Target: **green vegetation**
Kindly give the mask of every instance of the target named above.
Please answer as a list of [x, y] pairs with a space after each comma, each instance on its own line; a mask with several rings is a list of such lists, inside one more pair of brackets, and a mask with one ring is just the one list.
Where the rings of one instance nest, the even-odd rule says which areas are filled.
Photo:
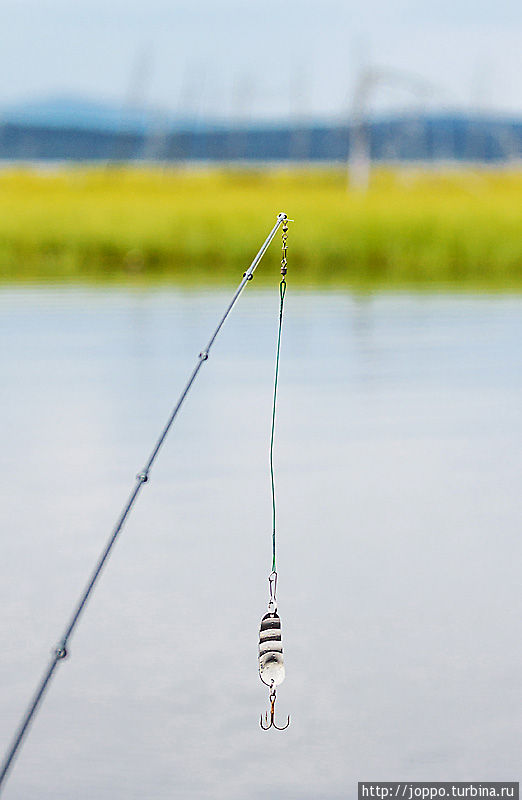
[[[232, 278], [248, 264], [281, 209], [297, 220], [290, 230], [289, 257], [293, 278], [309, 283], [398, 284], [405, 283], [522, 286], [522, 172], [465, 171], [441, 173], [409, 169], [375, 171], [368, 194], [347, 191], [344, 170], [159, 170], [132, 168], [72, 168], [45, 172], [27, 168], [0, 172], [0, 273], [4, 280], [140, 280], [161, 279], [218, 281]], [[276, 263], [278, 247], [272, 247], [269, 258]]]

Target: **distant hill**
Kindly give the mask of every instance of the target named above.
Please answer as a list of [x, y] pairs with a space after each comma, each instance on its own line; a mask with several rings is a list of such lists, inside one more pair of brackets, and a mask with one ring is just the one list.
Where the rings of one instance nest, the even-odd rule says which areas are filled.
[[137, 133], [146, 131], [149, 122], [144, 111], [122, 110], [109, 104], [79, 99], [75, 97], [58, 97], [41, 100], [23, 102], [0, 109], [0, 121], [4, 124], [57, 128], [116, 130], [123, 126], [127, 127]]
[[[0, 110], [0, 160], [21, 160], [126, 161], [132, 160], [191, 161], [295, 161], [329, 162], [346, 161], [349, 155], [351, 131], [349, 125], [336, 122], [296, 123], [280, 122], [264, 123], [253, 121], [240, 127], [214, 120], [179, 118], [157, 110], [132, 109], [71, 97], [61, 97], [15, 105]], [[522, 120], [483, 115], [445, 114], [411, 114], [372, 120], [367, 126], [366, 134], [372, 159], [379, 161], [433, 161], [444, 160], [490, 162], [511, 161], [522, 158]]]
[[186, 117], [177, 117], [159, 109], [134, 108], [123, 103], [120, 105], [72, 96], [59, 96], [42, 99], [29, 100], [0, 108], [0, 124], [9, 125], [101, 131], [107, 132], [124, 131], [135, 134], [143, 134], [152, 127], [161, 124], [169, 128], [197, 128], [197, 120]]

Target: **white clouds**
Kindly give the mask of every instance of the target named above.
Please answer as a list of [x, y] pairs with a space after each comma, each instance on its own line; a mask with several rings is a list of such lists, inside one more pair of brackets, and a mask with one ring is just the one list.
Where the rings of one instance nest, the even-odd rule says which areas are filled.
[[[17, 97], [68, 91], [122, 99], [129, 90], [133, 67], [145, 47], [152, 50], [152, 67], [146, 90], [148, 99], [174, 110], [190, 103], [202, 113], [226, 112], [243, 102], [245, 112], [266, 115], [308, 110], [312, 113], [335, 114], [345, 109], [360, 61], [416, 73], [440, 87], [439, 100], [467, 106], [476, 98], [501, 110], [522, 113], [522, 85], [518, 78], [522, 71], [522, 4], [508, 0], [489, 1], [439, 0], [438, 4], [406, 0], [368, 0], [364, 3], [336, 0], [299, 0], [253, 2], [198, 0], [177, 3], [170, 0], [150, 0], [146, 3], [127, 0], [37, 0], [4, 0], [0, 36], [0, 69], [5, 76], [0, 91], [0, 104]], [[378, 105], [387, 101], [382, 91], [375, 97]], [[292, 97], [293, 88], [300, 86], [301, 98]]]

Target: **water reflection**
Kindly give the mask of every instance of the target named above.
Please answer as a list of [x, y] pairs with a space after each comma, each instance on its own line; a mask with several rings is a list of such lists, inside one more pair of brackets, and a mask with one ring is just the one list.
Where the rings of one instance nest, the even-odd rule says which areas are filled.
[[[520, 754], [520, 503], [522, 375], [521, 365], [522, 299], [505, 297], [319, 294], [288, 292], [281, 374], [277, 454], [280, 522], [280, 611], [284, 627], [287, 679], [278, 693], [278, 712], [292, 714], [292, 726], [283, 734], [264, 734], [257, 723], [267, 695], [257, 676], [257, 631], [266, 600], [270, 555], [268, 444], [278, 297], [252, 286], [226, 325], [162, 454], [71, 645], [71, 660], [62, 666], [9, 781], [6, 798], [228, 798], [343, 798], [355, 796], [357, 780], [508, 780], [515, 773]], [[3, 421], [2, 471], [4, 487], [0, 568], [2, 707], [0, 745], [5, 746], [132, 483], [229, 294], [225, 292], [3, 289], [0, 295]]]

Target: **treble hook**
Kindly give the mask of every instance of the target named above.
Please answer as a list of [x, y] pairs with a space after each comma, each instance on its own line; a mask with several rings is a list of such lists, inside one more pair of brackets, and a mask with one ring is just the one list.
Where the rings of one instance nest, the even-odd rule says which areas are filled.
[[263, 730], [267, 730], [273, 727], [279, 730], [284, 730], [289, 727], [290, 721], [290, 717], [288, 714], [287, 723], [282, 728], [276, 725], [274, 720], [275, 712], [276, 692], [273, 688], [269, 696], [271, 706], [270, 711], [270, 723], [268, 723], [268, 712], [265, 712], [265, 725], [263, 725], [263, 715], [261, 715], [260, 721], [260, 725]]

